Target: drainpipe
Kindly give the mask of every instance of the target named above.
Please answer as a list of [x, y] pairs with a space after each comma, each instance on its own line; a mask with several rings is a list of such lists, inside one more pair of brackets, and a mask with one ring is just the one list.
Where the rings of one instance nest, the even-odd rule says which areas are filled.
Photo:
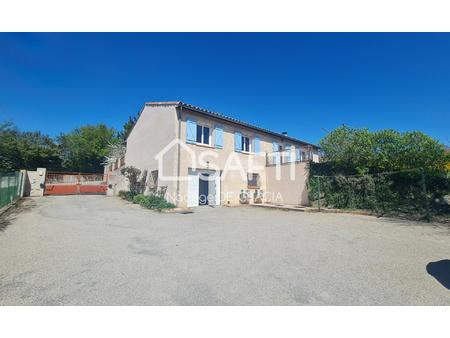
[[[179, 200], [180, 182], [180, 161], [181, 147], [180, 142], [177, 142], [177, 176], [176, 197], [176, 205], [178, 208], [179, 204]], [[178, 134], [177, 136], [180, 141], [181, 137], [181, 118], [182, 106], [180, 106], [178, 110], [177, 108], [178, 129]]]

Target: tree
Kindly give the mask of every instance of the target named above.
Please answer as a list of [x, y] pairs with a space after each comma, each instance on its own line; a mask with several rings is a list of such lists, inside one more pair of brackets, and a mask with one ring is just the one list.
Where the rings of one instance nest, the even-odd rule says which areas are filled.
[[310, 164], [309, 193], [311, 200], [319, 198], [318, 183], [320, 179], [320, 195], [324, 200], [326, 205], [337, 208], [351, 208], [368, 209], [383, 213], [390, 212], [405, 214], [418, 214], [425, 219], [429, 219], [431, 215], [446, 215], [450, 214], [450, 208], [444, 197], [449, 194], [450, 190], [449, 172], [446, 166], [450, 161], [450, 156], [443, 145], [425, 134], [416, 131], [401, 133], [394, 130], [383, 130], [371, 132], [367, 129], [359, 129], [343, 126], [336, 129], [324, 137], [320, 142], [325, 162]]
[[105, 124], [99, 124], [95, 126], [89, 125], [80, 127], [67, 134], [62, 134], [57, 138], [61, 148], [64, 169], [69, 171], [86, 172], [99, 172], [103, 171], [103, 163], [108, 153], [109, 145], [119, 142], [116, 131], [112, 128], [108, 128]]
[[351, 128], [347, 126], [341, 126], [332, 131], [319, 142], [324, 155], [324, 159], [333, 163], [335, 168], [346, 174], [375, 173], [386, 171], [394, 171], [419, 168], [442, 171], [448, 160], [444, 145], [424, 134], [416, 131], [403, 133], [388, 129], [372, 132], [366, 129]]
[[127, 122], [123, 125], [123, 130], [118, 133], [118, 137], [125, 142], [127, 139], [137, 121], [139, 116], [134, 116], [136, 117], [129, 117]]
[[44, 167], [53, 170], [57, 170], [61, 168], [60, 150], [58, 146], [52, 138], [39, 132], [20, 132], [11, 122], [5, 122], [0, 124], [0, 171], [12, 171], [21, 169], [34, 170], [39, 167]]

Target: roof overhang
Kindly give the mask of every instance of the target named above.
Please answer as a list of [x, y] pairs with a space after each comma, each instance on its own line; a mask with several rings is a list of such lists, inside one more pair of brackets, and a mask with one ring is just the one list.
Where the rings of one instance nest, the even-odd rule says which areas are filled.
[[185, 103], [181, 101], [169, 101], [167, 102], [148, 102], [144, 104], [147, 106], [170, 106], [181, 107], [203, 115], [242, 126], [262, 133], [269, 134], [285, 140], [303, 144], [319, 149], [321, 148], [316, 145], [276, 132], [260, 127], [229, 117], [220, 113], [209, 111], [205, 109]]

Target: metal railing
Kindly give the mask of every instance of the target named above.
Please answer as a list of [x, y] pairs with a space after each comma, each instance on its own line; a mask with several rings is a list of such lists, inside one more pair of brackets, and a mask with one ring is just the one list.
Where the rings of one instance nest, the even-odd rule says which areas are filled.
[[2, 208], [18, 199], [20, 195], [21, 187], [23, 183], [20, 179], [21, 176], [19, 172], [13, 172], [11, 173], [0, 173], [0, 208]]
[[308, 151], [303, 151], [299, 153], [295, 151], [275, 151], [277, 152], [266, 153], [266, 166], [271, 166], [287, 164], [301, 162], [309, 162], [312, 158], [312, 152]]
[[46, 176], [46, 184], [66, 184], [70, 185], [77, 184], [99, 184], [107, 182], [107, 175], [102, 173], [72, 173], [52, 172], [48, 172]]

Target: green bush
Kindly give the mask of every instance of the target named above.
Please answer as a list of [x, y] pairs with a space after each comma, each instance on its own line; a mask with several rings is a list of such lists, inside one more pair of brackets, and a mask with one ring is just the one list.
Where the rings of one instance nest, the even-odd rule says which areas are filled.
[[170, 209], [175, 208], [175, 205], [165, 200], [163, 197], [159, 196], [143, 196], [146, 197], [142, 200], [140, 204], [144, 207], [160, 211], [166, 209]]
[[164, 197], [155, 195], [145, 196], [141, 194], [135, 195], [129, 192], [124, 191], [120, 191], [118, 195], [122, 198], [133, 202], [133, 203], [141, 205], [143, 207], [154, 210], [160, 211], [162, 210], [175, 208], [175, 205], [165, 200]]
[[136, 204], [140, 204], [140, 205], [144, 204], [146, 200], [146, 196], [145, 196], [141, 194], [137, 195], [136, 194], [133, 198], [132, 202]]
[[133, 199], [135, 196], [136, 195], [128, 191], [119, 191], [118, 196], [128, 201], [133, 201]]
[[[450, 193], [450, 173], [449, 169], [450, 155], [443, 144], [420, 132], [410, 132], [402, 133], [392, 130], [383, 130], [372, 132], [367, 129], [359, 129], [342, 126], [329, 133], [320, 142], [322, 157], [321, 163], [309, 163], [308, 191], [310, 202], [317, 206], [319, 199], [322, 206], [341, 209], [361, 209], [370, 210], [380, 214], [405, 215], [420, 216], [428, 220], [434, 215], [448, 217], [450, 213], [450, 206], [446, 199]], [[320, 199], [319, 196], [319, 180], [320, 182]]]
[[[445, 201], [445, 196], [450, 193], [450, 180], [445, 174], [437, 172], [428, 172], [424, 173], [419, 170], [370, 175], [352, 176], [347, 176], [333, 172], [328, 173], [336, 175], [321, 176], [321, 164], [312, 164], [311, 169], [311, 175], [308, 182], [309, 199], [313, 205], [317, 205], [319, 187], [318, 180], [320, 180], [320, 198], [322, 206], [340, 209], [362, 209], [374, 211], [378, 214], [402, 214], [421, 215], [425, 218], [435, 215], [450, 215], [450, 207]], [[331, 165], [328, 161], [323, 167]], [[313, 175], [319, 174], [319, 178]]]

